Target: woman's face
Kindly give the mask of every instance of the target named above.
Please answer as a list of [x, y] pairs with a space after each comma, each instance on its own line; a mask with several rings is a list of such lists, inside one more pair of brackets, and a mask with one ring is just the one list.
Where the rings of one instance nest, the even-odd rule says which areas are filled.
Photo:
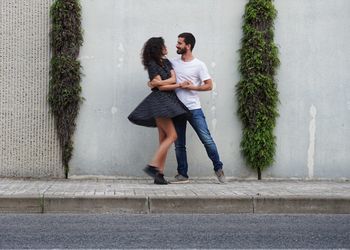
[[164, 45], [162, 49], [162, 53], [164, 56], [168, 54], [167, 47]]

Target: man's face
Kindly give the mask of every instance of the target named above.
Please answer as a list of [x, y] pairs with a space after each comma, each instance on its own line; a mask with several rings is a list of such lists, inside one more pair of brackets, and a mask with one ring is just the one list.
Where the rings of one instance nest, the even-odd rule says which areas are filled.
[[176, 47], [177, 49], [177, 54], [185, 54], [189, 48], [189, 45], [186, 45], [185, 41], [184, 43], [184, 38], [179, 37], [177, 43]]

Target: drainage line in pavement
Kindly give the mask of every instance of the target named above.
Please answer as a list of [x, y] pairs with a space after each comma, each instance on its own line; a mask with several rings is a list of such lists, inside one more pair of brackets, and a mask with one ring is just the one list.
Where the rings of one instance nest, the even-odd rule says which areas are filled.
[[45, 199], [44, 198], [44, 194], [42, 194], [41, 198], [40, 196], [39, 204], [41, 209], [41, 213], [44, 213], [44, 205]]
[[255, 205], [256, 201], [256, 200], [254, 196], [252, 198], [252, 208], [253, 214], [255, 214], [255, 210], [256, 204]]
[[147, 201], [148, 211], [146, 212], [151, 213], [151, 210], [150, 205], [151, 207], [150, 202], [150, 197], [147, 197]]

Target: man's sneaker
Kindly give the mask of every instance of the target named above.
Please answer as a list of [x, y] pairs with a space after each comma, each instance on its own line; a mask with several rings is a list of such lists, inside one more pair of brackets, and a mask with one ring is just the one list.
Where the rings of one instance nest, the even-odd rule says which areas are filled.
[[221, 169], [220, 169], [216, 171], [215, 172], [216, 176], [220, 183], [226, 183], [226, 179], [224, 173], [225, 172]]
[[176, 184], [180, 184], [189, 183], [189, 178], [183, 176], [179, 174], [178, 173], [175, 177], [175, 179], [169, 183]]
[[146, 174], [153, 178], [155, 178], [156, 174], [159, 173], [158, 169], [156, 167], [148, 165], [146, 165], [146, 166], [143, 170]]
[[154, 180], [154, 184], [162, 185], [166, 185], [170, 183], [164, 178], [164, 174], [158, 173], [155, 176]]

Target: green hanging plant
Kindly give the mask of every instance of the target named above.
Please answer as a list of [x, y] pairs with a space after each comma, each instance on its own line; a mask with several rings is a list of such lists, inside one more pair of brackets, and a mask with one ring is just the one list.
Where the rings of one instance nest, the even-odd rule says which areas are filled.
[[79, 0], [55, 0], [51, 7], [50, 14], [52, 25], [50, 35], [50, 42], [52, 55], [50, 65], [50, 77], [49, 96], [48, 98], [51, 110], [55, 118], [55, 122], [62, 152], [62, 159], [65, 171], [66, 178], [68, 177], [69, 167], [69, 162], [72, 156], [73, 146], [72, 137], [76, 126], [75, 121], [79, 111], [79, 107], [82, 100], [81, 95], [81, 88], [80, 84], [81, 80], [81, 67], [80, 63], [77, 59], [83, 40], [81, 24], [81, 8]]
[[278, 110], [277, 105], [279, 101], [277, 86], [275, 80], [276, 70], [279, 64], [278, 53], [278, 49], [274, 42], [274, 20], [277, 16], [277, 12], [273, 4], [273, 0], [249, 0], [245, 8], [245, 12], [243, 18], [243, 37], [241, 42], [239, 71], [241, 75], [240, 80], [236, 86], [236, 95], [238, 99], [238, 114], [242, 122], [243, 128], [243, 132], [241, 144], [241, 150], [247, 164], [258, 172], [258, 179], [261, 180], [261, 171], [268, 167], [274, 162], [274, 158], [276, 145], [276, 139], [273, 133], [278, 115]]

